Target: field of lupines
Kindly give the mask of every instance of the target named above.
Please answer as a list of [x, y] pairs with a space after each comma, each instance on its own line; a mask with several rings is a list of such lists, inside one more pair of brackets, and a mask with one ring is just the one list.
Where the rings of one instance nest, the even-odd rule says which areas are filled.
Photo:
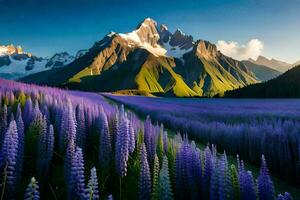
[[45, 199], [77, 199], [81, 200], [90, 199], [141, 199], [145, 200], [200, 199], [216, 200], [220, 199], [269, 200], [288, 200], [293, 199], [288, 192], [277, 195], [270, 177], [265, 157], [260, 154], [260, 172], [258, 177], [253, 177], [252, 173], [245, 168], [244, 163], [237, 155], [236, 165], [229, 165], [225, 151], [221, 156], [214, 145], [207, 146], [204, 150], [198, 149], [195, 143], [191, 141], [184, 135], [177, 134], [173, 139], [169, 138], [162, 124], [153, 124], [149, 117], [144, 121], [140, 121], [133, 113], [124, 111], [124, 107], [118, 107], [110, 105], [101, 96], [96, 94], [67, 91], [0, 80], [0, 141], [1, 199], [24, 199], [28, 200]]
[[161, 122], [168, 128], [188, 134], [189, 138], [204, 144], [208, 143], [217, 145], [219, 151], [226, 150], [227, 153], [233, 155], [239, 154], [245, 161], [258, 165], [260, 164], [261, 155], [264, 154], [268, 162], [271, 172], [275, 175], [295, 184], [300, 185], [300, 100], [276, 99], [271, 100], [245, 99], [234, 100], [228, 99], [199, 99], [157, 98], [126, 96], [117, 96], [109, 95], [108, 97], [131, 108], [133, 110], [142, 115], [150, 115], [153, 120]]

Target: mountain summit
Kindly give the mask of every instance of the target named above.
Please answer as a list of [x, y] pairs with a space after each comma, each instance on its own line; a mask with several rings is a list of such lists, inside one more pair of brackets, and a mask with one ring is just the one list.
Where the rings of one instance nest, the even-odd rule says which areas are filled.
[[250, 58], [249, 61], [255, 64], [260, 65], [266, 66], [270, 68], [274, 69], [280, 72], [284, 72], [291, 68], [292, 67], [291, 64], [278, 60], [271, 58], [273, 59], [269, 59], [263, 56], [259, 56], [256, 60], [254, 60]]
[[189, 96], [211, 96], [232, 89], [242, 87], [259, 81], [256, 77], [243, 63], [226, 56], [216, 49], [216, 45], [204, 40], [194, 40], [192, 36], [187, 35], [178, 29], [173, 33], [169, 31], [166, 25], [160, 25], [151, 18], [147, 18], [138, 25], [136, 29], [128, 33], [116, 33], [112, 32], [96, 43], [82, 55], [66, 66], [27, 76], [21, 80], [26, 82], [84, 90], [93, 91], [130, 93], [138, 93], [184, 97]]
[[15, 47], [15, 46], [11, 44], [12, 45], [6, 45], [8, 46], [2, 45], [0, 45], [0, 56], [8, 55], [19, 54], [23, 54], [23, 50], [21, 46], [19, 46]]
[[[74, 56], [70, 55], [66, 52], [57, 53], [50, 58], [38, 57], [32, 54], [33, 53], [28, 53], [24, 52], [22, 46], [6, 45], [8, 46], [2, 45], [0, 48], [0, 77], [8, 79], [16, 79], [33, 74], [44, 71], [50, 70], [54, 68], [57, 68], [65, 66], [75, 60]], [[76, 58], [78, 58], [84, 54], [86, 50], [82, 50], [77, 53]]]

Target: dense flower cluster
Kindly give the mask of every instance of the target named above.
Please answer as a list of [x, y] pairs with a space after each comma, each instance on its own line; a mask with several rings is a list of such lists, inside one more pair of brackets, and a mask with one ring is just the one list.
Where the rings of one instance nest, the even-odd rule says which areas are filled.
[[[46, 197], [52, 199], [77, 199], [82, 200], [111, 199], [118, 197], [122, 199], [151, 199], [155, 200], [192, 199], [244, 199], [254, 200], [259, 199], [275, 200], [275, 189], [267, 165], [265, 157], [261, 156], [261, 168], [257, 181], [250, 171], [246, 169], [243, 162], [238, 158], [236, 164], [229, 163], [225, 152], [221, 155], [217, 153], [216, 147], [212, 145], [200, 151], [195, 142], [189, 141], [187, 137], [182, 137], [179, 133], [173, 138], [169, 138], [163, 125], [153, 124], [149, 116], [145, 121], [140, 121], [133, 113], [129, 112], [122, 106], [118, 108], [107, 103], [102, 96], [97, 94], [74, 92], [4, 81], [0, 81], [0, 145], [1, 149], [0, 154], [1, 185], [4, 189], [1, 195], [6, 199], [15, 199], [22, 198], [34, 200]], [[292, 198], [288, 192], [277, 196], [279, 200], [287, 200]], [[19, 183], [31, 181], [26, 189]], [[24, 196], [16, 196], [25, 192]], [[85, 177], [90, 171], [90, 177]]]
[[[177, 130], [184, 133], [188, 133], [189, 138], [204, 144], [210, 143], [216, 145], [220, 151], [226, 150], [227, 153], [231, 155], [239, 154], [245, 160], [254, 164], [259, 163], [261, 155], [264, 154], [267, 160], [271, 163], [270, 168], [271, 172], [278, 175], [283, 179], [300, 184], [300, 150], [300, 105], [299, 100], [286, 100], [282, 99], [278, 100], [245, 100], [211, 99], [182, 99], [162, 98], [135, 97], [106, 95], [107, 97], [125, 105], [140, 114], [145, 115], [150, 115], [153, 120], [161, 122], [170, 129]], [[150, 157], [153, 156], [150, 151]], [[144, 134], [147, 135], [146, 129]], [[147, 151], [151, 150], [147, 148]]]

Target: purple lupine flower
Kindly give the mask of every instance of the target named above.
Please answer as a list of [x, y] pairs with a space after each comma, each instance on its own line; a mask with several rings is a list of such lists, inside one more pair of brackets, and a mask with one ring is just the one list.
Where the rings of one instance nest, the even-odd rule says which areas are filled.
[[163, 139], [164, 153], [166, 154], [168, 150], [168, 140], [167, 131], [164, 131], [163, 135]]
[[242, 199], [245, 200], [256, 200], [256, 196], [255, 187], [252, 174], [250, 171], [243, 171], [242, 179], [240, 181], [242, 195]]
[[120, 119], [118, 118], [118, 114], [115, 114], [111, 116], [110, 124], [111, 130], [110, 128], [111, 133], [112, 149], [116, 149], [116, 146], [115, 146], [117, 143], [118, 134], [119, 130], [119, 123]]
[[281, 194], [279, 194], [277, 198], [277, 200], [285, 200], [283, 195]]
[[238, 177], [241, 193], [242, 195], [242, 191], [244, 187], [244, 177], [247, 172], [246, 172], [243, 160], [241, 160], [239, 159], [239, 155], [237, 155], [237, 159], [238, 173]]
[[219, 161], [219, 181], [218, 179], [219, 185], [219, 199], [222, 200], [227, 200], [232, 199], [232, 190], [229, 170], [228, 167], [228, 163], [226, 154], [224, 151], [224, 153]]
[[[59, 108], [61, 107], [56, 107], [55, 112], [55, 127], [61, 128], [61, 123], [63, 119], [63, 115], [62, 117], [63, 113], [63, 109]], [[60, 132], [59, 133], [60, 135]]]
[[88, 193], [87, 196], [88, 194], [88, 199], [91, 200], [96, 200], [100, 199], [99, 194], [98, 184], [98, 180], [97, 176], [96, 169], [94, 166], [91, 170], [90, 174], [90, 178], [87, 186]]
[[109, 196], [108, 194], [107, 200], [113, 200], [113, 197], [111, 193]]
[[152, 180], [152, 200], [158, 200], [159, 196], [159, 174], [160, 170], [159, 159], [157, 155], [155, 154], [153, 170], [152, 177], [153, 177]]
[[99, 156], [99, 164], [101, 165], [102, 169], [107, 169], [109, 165], [111, 160], [111, 156], [112, 150], [111, 141], [108, 124], [107, 118], [104, 112], [103, 112], [99, 115], [101, 115], [101, 123], [102, 123], [101, 127], [102, 127], [100, 135], [100, 139]]
[[130, 139], [129, 146], [129, 152], [132, 153], [134, 152], [135, 148], [135, 143], [136, 137], [135, 139], [136, 135], [132, 122], [133, 121], [129, 121], [129, 135]]
[[76, 151], [75, 151], [73, 159], [72, 158], [71, 174], [72, 192], [73, 190], [72, 196], [76, 199], [84, 199], [86, 196], [85, 182], [84, 171], [84, 161], [83, 157], [82, 150], [80, 147], [76, 147]]
[[260, 174], [257, 180], [258, 188], [258, 194], [259, 200], [274, 200], [275, 198], [274, 186], [270, 176], [269, 173], [269, 172], [264, 155], [262, 155], [261, 161], [261, 165]]
[[11, 121], [10, 123], [4, 139], [2, 149], [3, 159], [6, 164], [6, 171], [4, 172], [6, 177], [6, 181], [7, 189], [6, 187], [8, 199], [12, 198], [16, 186], [17, 176], [16, 178], [17, 173], [17, 169], [18, 163], [17, 164], [18, 159], [17, 155], [18, 151], [18, 137], [17, 126], [15, 121]]
[[123, 103], [118, 110], [119, 118], [120, 119], [124, 118], [125, 116], [125, 111]]
[[41, 111], [44, 116], [46, 117], [47, 124], [49, 127], [50, 123], [50, 113], [47, 105], [45, 104], [44, 104]]
[[52, 159], [53, 155], [54, 145], [55, 141], [54, 134], [54, 129], [53, 125], [50, 125], [48, 130], [47, 139], [47, 149], [46, 153], [48, 161], [48, 163], [50, 163]]
[[150, 171], [147, 158], [147, 153], [146, 148], [144, 142], [141, 146], [140, 153], [140, 159], [141, 165], [139, 181], [138, 188], [139, 186], [139, 199], [142, 200], [150, 200], [151, 198], [151, 178]]
[[86, 125], [84, 111], [83, 106], [81, 103], [77, 108], [76, 116], [77, 122], [77, 129], [76, 140], [76, 144], [84, 150], [82, 151], [85, 151], [86, 139], [87, 132], [86, 129]]
[[[149, 116], [148, 115], [144, 123], [144, 139], [147, 150], [148, 150], [147, 145], [148, 144], [150, 143], [150, 136], [152, 133], [152, 125], [151, 120]], [[149, 152], [148, 153], [149, 155]]]
[[7, 107], [5, 104], [2, 110], [2, 112], [0, 116], [1, 117], [0, 122], [0, 148], [2, 144], [4, 139], [8, 123], [7, 120], [8, 116], [7, 116], [8, 114]]
[[159, 175], [159, 180], [158, 199], [165, 200], [173, 200], [173, 195], [172, 190], [169, 173], [168, 163], [168, 159], [165, 155], [163, 158], [162, 168]]
[[92, 125], [92, 115], [93, 109], [89, 108], [88, 109], [85, 113], [86, 127], [91, 127]]
[[164, 153], [163, 135], [163, 125], [161, 125], [160, 133], [159, 134], [157, 138], [157, 141], [156, 152], [160, 162], [160, 166], [162, 166], [163, 159]]
[[27, 188], [26, 191], [24, 198], [24, 200], [39, 200], [40, 198], [39, 193], [39, 189], [38, 182], [34, 179], [36, 178], [32, 177], [30, 183], [29, 183]]
[[61, 129], [59, 141], [59, 150], [63, 152], [67, 143], [71, 140], [75, 141], [76, 139], [76, 123], [75, 114], [74, 114], [72, 105], [70, 101], [68, 101], [68, 107], [64, 112], [62, 116]]
[[38, 116], [42, 114], [39, 107], [39, 103], [36, 99], [33, 110], [32, 117], [33, 120], [38, 117]]
[[[72, 188], [71, 171], [70, 173], [72, 166], [72, 162], [75, 152], [75, 144], [74, 140], [69, 140], [68, 143], [65, 157], [64, 164], [64, 171], [65, 179], [68, 184], [67, 183], [68, 189], [68, 193], [72, 193]], [[68, 196], [70, 196], [69, 194]]]
[[178, 199], [183, 199], [187, 196], [189, 195], [188, 176], [188, 171], [189, 165], [188, 167], [188, 162], [190, 159], [190, 148], [188, 143], [187, 140], [185, 140], [179, 149], [176, 155], [175, 165], [176, 181], [176, 195]]
[[2, 170], [2, 166], [3, 168], [5, 164], [6, 164], [4, 159], [2, 151], [0, 151], [0, 173]]
[[46, 153], [47, 151], [47, 123], [46, 118], [44, 115], [41, 125], [41, 131], [39, 135], [38, 143], [37, 160], [37, 164], [38, 174], [40, 178], [41, 178], [45, 177], [47, 170], [48, 170]]
[[120, 118], [119, 132], [118, 130], [117, 141], [115, 147], [116, 148], [115, 155], [116, 170], [119, 176], [122, 177], [126, 176], [127, 174], [127, 165], [129, 154], [129, 122], [127, 118], [125, 117], [121, 119]]
[[238, 173], [236, 169], [235, 165], [232, 164], [230, 167], [230, 178], [232, 190], [233, 195], [233, 199], [236, 199], [234, 200], [240, 199], [240, 186], [238, 178]]
[[18, 149], [18, 165], [17, 170], [18, 168], [17, 177], [19, 179], [20, 179], [22, 174], [23, 165], [24, 149], [24, 139], [25, 141], [24, 132], [24, 125], [22, 117], [21, 105], [19, 104], [18, 104], [16, 117], [16, 121], [18, 134], [18, 142], [19, 140]]
[[220, 199], [219, 194], [219, 184], [218, 182], [219, 178], [219, 174], [218, 163], [216, 163], [213, 168], [210, 180], [209, 197], [210, 200], [218, 200]]
[[191, 199], [200, 199], [201, 186], [202, 172], [202, 164], [200, 156], [200, 150], [194, 146], [192, 147], [191, 148], [188, 163], [188, 169], [187, 173], [188, 177], [189, 187], [191, 191]]
[[277, 200], [293, 200], [292, 196], [289, 194], [291, 193], [285, 192], [284, 195], [280, 194], [278, 195]]
[[39, 137], [38, 154], [38, 173], [41, 178], [45, 178], [47, 175], [47, 174], [51, 160], [52, 160], [54, 144], [54, 132], [53, 127], [54, 126], [50, 125], [48, 131], [47, 128], [47, 123], [46, 118], [44, 115], [43, 124], [44, 124], [43, 127], [42, 131]]
[[209, 197], [209, 190], [210, 180], [213, 169], [213, 164], [211, 151], [208, 146], [207, 146], [204, 151], [204, 168], [203, 177], [202, 188], [202, 192], [204, 199], [208, 199]]
[[23, 113], [23, 118], [25, 126], [26, 127], [28, 127], [33, 119], [33, 106], [31, 98], [30, 97], [26, 100]]

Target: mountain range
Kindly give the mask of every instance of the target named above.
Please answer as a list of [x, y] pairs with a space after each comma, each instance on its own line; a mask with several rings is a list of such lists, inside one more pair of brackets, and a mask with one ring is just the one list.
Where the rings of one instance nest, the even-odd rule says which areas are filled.
[[257, 65], [260, 65], [268, 67], [280, 72], [285, 72], [293, 67], [298, 65], [300, 64], [300, 60], [292, 64], [288, 63], [278, 60], [271, 58], [273, 59], [269, 59], [263, 56], [259, 56], [256, 60], [251, 59], [247, 60]]
[[273, 79], [266, 82], [250, 85], [243, 88], [225, 92], [225, 97], [232, 98], [300, 98], [300, 65], [289, 70], [283, 74]]
[[257, 78], [261, 81], [267, 81], [276, 77], [283, 73], [281, 72], [276, 70], [270, 67], [260, 64], [256, 64], [250, 60], [243, 60], [245, 61], [241, 61], [247, 66], [248, 69], [254, 73]]
[[21, 46], [7, 45], [8, 46], [0, 46], [0, 77], [8, 79], [17, 79], [25, 76], [43, 71], [52, 70], [50, 69], [62, 67], [67, 65], [82, 55], [86, 51], [82, 50], [77, 53], [75, 57], [70, 55], [66, 52], [57, 53], [49, 58], [38, 57], [29, 53], [24, 52]]
[[184, 33], [179, 29], [173, 32], [169, 31], [167, 26], [163, 24], [159, 25], [152, 18], [146, 18], [130, 33], [118, 33], [112, 32], [106, 35], [102, 40], [98, 41], [89, 49], [78, 51], [74, 57], [66, 52], [57, 53], [50, 57], [43, 58], [24, 52], [20, 46], [0, 46], [0, 77], [8, 79], [15, 79], [25, 82], [81, 90], [100, 92], [113, 92], [123, 94], [131, 94], [186, 97], [223, 95], [225, 91], [232, 90], [261, 82], [265, 82], [275, 78], [296, 64], [290, 64], [281, 61], [260, 56], [255, 60], [251, 59], [240, 61], [236, 60], [221, 53], [213, 43], [205, 40], [196, 40], [191, 36]]
[[180, 29], [171, 34], [166, 25], [159, 25], [153, 19], [147, 18], [138, 25], [136, 29], [129, 33], [121, 34], [112, 32], [107, 35], [101, 40], [95, 43], [86, 53], [69, 64], [65, 66], [29, 75], [20, 80], [24, 82], [63, 87], [82, 90], [108, 92], [122, 92], [131, 91], [162, 95], [183, 97], [194, 96], [212, 96], [218, 93], [223, 93], [227, 90], [246, 86], [261, 81], [247, 67], [245, 64], [232, 58], [226, 56], [216, 49], [216, 45], [204, 40], [194, 40], [192, 36], [184, 34]]

